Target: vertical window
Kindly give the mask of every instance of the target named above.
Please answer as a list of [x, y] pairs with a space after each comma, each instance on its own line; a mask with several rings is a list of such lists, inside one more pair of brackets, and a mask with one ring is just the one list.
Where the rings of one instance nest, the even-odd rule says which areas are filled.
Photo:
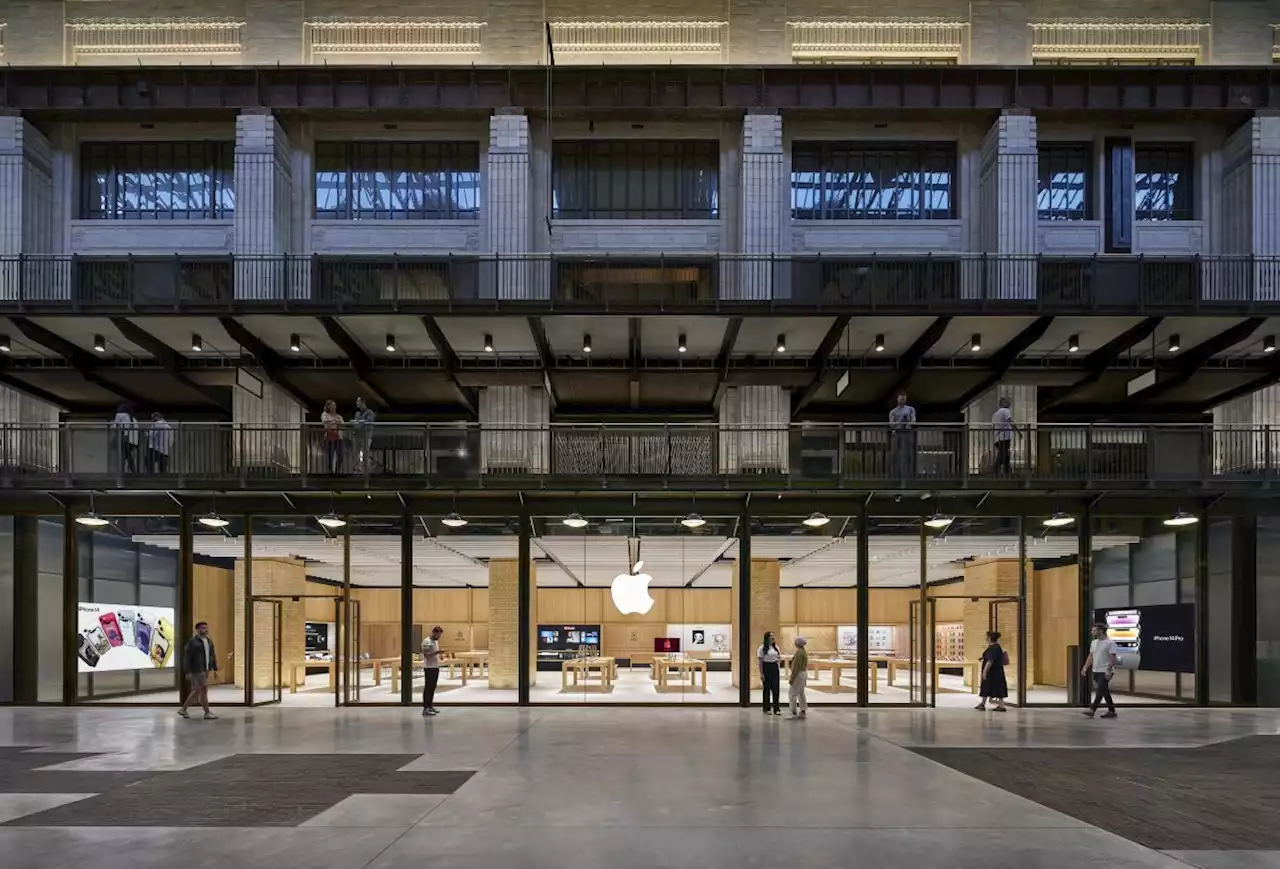
[[952, 143], [914, 143], [896, 144], [796, 143], [793, 150], [792, 193], [792, 215], [797, 219], [883, 219], [902, 220], [947, 219], [955, 216], [956, 149]]
[[1134, 192], [1134, 211], [1136, 220], [1159, 221], [1190, 220], [1194, 218], [1194, 195], [1193, 186], [1194, 150], [1191, 144], [1176, 143], [1172, 144], [1137, 144], [1135, 149]]
[[86, 219], [137, 220], [164, 219], [226, 219], [234, 215], [235, 199], [234, 176], [234, 145], [230, 142], [134, 142], [130, 143], [85, 143], [81, 153], [81, 216]]
[[1087, 220], [1092, 218], [1093, 182], [1092, 160], [1093, 153], [1091, 144], [1041, 143], [1039, 147], [1038, 169], [1037, 211], [1039, 220]]
[[383, 220], [450, 220], [475, 218], [479, 210], [479, 144], [474, 142], [321, 142], [316, 144], [314, 181], [316, 218], [336, 220], [378, 219]]
[[553, 145], [552, 176], [553, 216], [567, 219], [714, 219], [718, 217], [719, 143], [713, 140], [558, 140]]

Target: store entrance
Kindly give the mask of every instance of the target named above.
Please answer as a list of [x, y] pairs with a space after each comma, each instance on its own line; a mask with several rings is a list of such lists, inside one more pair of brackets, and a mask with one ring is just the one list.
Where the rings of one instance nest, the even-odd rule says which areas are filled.
[[379, 681], [389, 662], [375, 661], [364, 650], [361, 602], [338, 595], [306, 594], [302, 595], [259, 595], [252, 598], [252, 628], [246, 648], [246, 672], [253, 674], [247, 681], [246, 702], [254, 706], [280, 703], [291, 706], [339, 706], [359, 704], [364, 686]]
[[252, 642], [247, 645], [248, 652], [246, 664], [246, 692], [249, 704], [256, 707], [280, 703], [283, 696], [284, 672], [282, 600], [270, 597], [255, 597], [251, 600], [252, 622]]
[[[1021, 621], [1021, 602], [1014, 596], [931, 595], [923, 602], [923, 615], [917, 623], [922, 627], [920, 655], [921, 663], [919, 685], [921, 704], [932, 708], [971, 705], [977, 702], [981, 685], [983, 657], [988, 647], [987, 637], [992, 633], [999, 634], [998, 643], [1010, 661], [1003, 669], [1008, 690], [1007, 703], [1017, 706], [1025, 701], [1020, 674], [1023, 662], [1020, 658], [1018, 637]], [[940, 606], [962, 613], [961, 623], [938, 623], [938, 612]], [[913, 601], [913, 618], [922, 605]], [[917, 699], [913, 682], [912, 703]]]

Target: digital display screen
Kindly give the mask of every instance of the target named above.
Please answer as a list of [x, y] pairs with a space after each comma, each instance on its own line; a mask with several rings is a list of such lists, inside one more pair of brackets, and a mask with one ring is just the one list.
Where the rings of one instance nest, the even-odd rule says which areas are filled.
[[1195, 673], [1195, 609], [1193, 604], [1167, 604], [1111, 609], [1099, 609], [1095, 611], [1095, 623], [1105, 623], [1108, 637], [1116, 643], [1118, 664], [1122, 669], [1129, 669], [1181, 673]]
[[174, 667], [173, 646], [175, 641], [174, 608], [90, 603], [78, 603], [78, 632], [76, 637], [79, 673]]
[[679, 638], [667, 637], [659, 637], [654, 639], [654, 652], [658, 654], [663, 654], [676, 653], [681, 651], [681, 641]]
[[305, 652], [330, 651], [329, 636], [329, 623], [306, 622], [304, 626], [305, 636]]
[[583, 646], [599, 647], [600, 643], [601, 631], [600, 625], [538, 625], [538, 649], [542, 651], [571, 651]]

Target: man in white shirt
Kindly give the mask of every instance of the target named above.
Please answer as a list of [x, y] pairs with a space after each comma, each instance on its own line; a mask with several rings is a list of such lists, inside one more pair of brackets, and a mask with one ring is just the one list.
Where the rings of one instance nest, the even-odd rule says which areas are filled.
[[424, 671], [423, 716], [434, 716], [440, 712], [432, 705], [439, 678], [441, 647], [439, 641], [443, 633], [443, 628], [437, 625], [432, 628], [429, 636], [423, 639], [421, 647]]
[[1109, 687], [1118, 659], [1116, 642], [1107, 636], [1105, 624], [1098, 623], [1093, 626], [1093, 639], [1088, 657], [1081, 671], [1081, 675], [1085, 676], [1091, 672], [1094, 686], [1094, 697], [1089, 709], [1083, 713], [1086, 717], [1093, 717], [1104, 699], [1109, 710], [1101, 717], [1106, 718], [1118, 718]]
[[1013, 433], [1013, 416], [1010, 406], [1010, 399], [1006, 396], [1000, 396], [999, 405], [992, 417], [992, 424], [995, 434], [995, 473], [1000, 474], [1009, 474], [1011, 469], [1011, 445]]

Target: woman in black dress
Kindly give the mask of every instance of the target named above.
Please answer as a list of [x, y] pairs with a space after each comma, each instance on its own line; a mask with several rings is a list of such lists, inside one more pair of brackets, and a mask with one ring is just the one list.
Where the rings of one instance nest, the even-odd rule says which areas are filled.
[[1008, 656], [999, 644], [1000, 632], [991, 631], [987, 633], [988, 645], [982, 656], [980, 693], [981, 701], [975, 708], [985, 712], [988, 699], [995, 703], [995, 712], [1006, 712], [1007, 708], [1004, 702], [1008, 695], [1008, 689], [1004, 669], [1008, 662]]

